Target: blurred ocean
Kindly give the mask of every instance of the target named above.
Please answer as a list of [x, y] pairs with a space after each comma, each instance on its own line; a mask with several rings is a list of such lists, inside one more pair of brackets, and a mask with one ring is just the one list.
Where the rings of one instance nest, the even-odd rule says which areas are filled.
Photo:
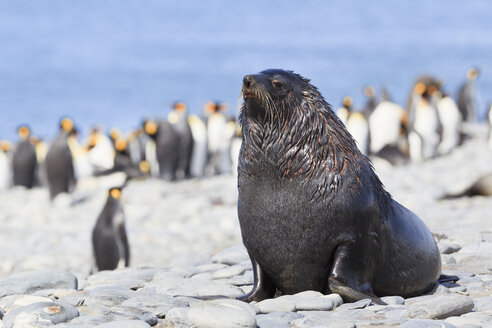
[[15, 128], [22, 123], [30, 124], [34, 133], [48, 140], [56, 133], [59, 116], [71, 116], [84, 134], [95, 124], [102, 123], [107, 129], [115, 125], [125, 131], [137, 126], [145, 116], [167, 116], [171, 102], [184, 99], [189, 105], [191, 112], [201, 113], [203, 104], [212, 99], [229, 102], [232, 113], [236, 110], [243, 75], [269, 68], [291, 69], [311, 79], [331, 104], [337, 107], [345, 94], [353, 94], [356, 108], [363, 105], [362, 87], [367, 84], [388, 89], [394, 101], [404, 104], [412, 84], [420, 74], [429, 73], [445, 80], [445, 89], [453, 95], [464, 80], [466, 69], [473, 64], [482, 70], [477, 84], [480, 94], [480, 108], [483, 112], [487, 103], [492, 100], [492, 2], [487, 0], [462, 1], [458, 0], [368, 1], [308, 1], [298, 2], [250, 0], [246, 1], [72, 0], [46, 0], [42, 1], [0, 0], [0, 138], [15, 139]]

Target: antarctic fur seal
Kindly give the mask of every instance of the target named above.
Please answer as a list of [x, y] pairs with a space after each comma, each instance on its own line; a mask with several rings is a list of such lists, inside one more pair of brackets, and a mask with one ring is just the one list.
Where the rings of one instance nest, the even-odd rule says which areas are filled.
[[419, 217], [395, 201], [385, 190], [367, 158], [361, 154], [354, 141], [318, 90], [303, 77], [290, 71], [272, 69], [244, 77], [242, 91], [244, 102], [240, 115], [242, 139], [238, 168], [238, 214], [243, 241], [253, 264], [254, 286], [250, 292], [237, 298], [247, 301], [260, 300], [273, 297], [277, 290], [284, 294], [291, 294], [306, 290], [315, 290], [324, 293], [339, 293], [346, 302], [367, 298], [381, 304], [380, 296], [388, 295], [415, 296], [430, 290], [439, 278], [441, 266], [440, 254], [431, 233]]

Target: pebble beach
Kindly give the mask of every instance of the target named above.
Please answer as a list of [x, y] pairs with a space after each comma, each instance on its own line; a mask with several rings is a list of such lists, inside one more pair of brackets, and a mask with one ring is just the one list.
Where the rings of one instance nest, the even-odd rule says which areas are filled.
[[438, 200], [444, 193], [460, 191], [484, 174], [490, 173], [492, 153], [486, 142], [486, 127], [475, 127], [467, 141], [449, 154], [426, 162], [393, 167], [379, 159], [373, 161], [377, 174], [394, 198], [420, 216], [432, 231], [441, 252], [443, 274], [459, 276], [459, 281], [439, 284], [429, 294], [407, 299], [396, 296], [383, 297], [387, 305], [375, 305], [369, 299], [345, 304], [338, 294], [324, 295], [313, 291], [281, 296], [256, 303], [246, 303], [232, 299], [203, 300], [192, 297], [212, 295], [236, 296], [249, 291], [254, 280], [248, 255], [242, 245], [237, 213], [237, 183], [234, 174], [172, 182], [153, 179], [131, 181], [123, 191], [122, 200], [131, 252], [131, 266], [127, 268], [92, 273], [91, 230], [105, 202], [108, 188], [122, 182], [119, 175], [81, 180], [72, 194], [62, 194], [51, 203], [46, 188], [14, 188], [0, 193], [0, 327], [129, 327], [253, 327], [267, 328], [362, 327], [492, 327], [492, 197], [477, 197], [448, 200]]

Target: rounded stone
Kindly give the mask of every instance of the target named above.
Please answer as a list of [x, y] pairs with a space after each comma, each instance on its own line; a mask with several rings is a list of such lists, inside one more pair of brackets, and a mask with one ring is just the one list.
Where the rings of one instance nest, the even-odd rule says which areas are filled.
[[231, 303], [227, 304], [220, 304], [212, 302], [204, 302], [193, 304], [188, 312], [188, 319], [196, 326], [202, 328], [256, 328], [257, 326], [255, 316], [251, 311], [247, 310], [242, 306], [238, 306]]
[[259, 309], [260, 313], [283, 312], [292, 312], [296, 311], [296, 307], [294, 299], [291, 297], [282, 296], [277, 298], [271, 299], [267, 299], [259, 302], [254, 305]]

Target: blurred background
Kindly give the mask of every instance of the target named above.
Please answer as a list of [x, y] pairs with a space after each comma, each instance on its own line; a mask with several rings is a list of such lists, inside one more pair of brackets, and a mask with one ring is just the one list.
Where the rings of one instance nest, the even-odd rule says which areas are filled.
[[19, 1], [0, 1], [0, 138], [15, 139], [18, 124], [29, 123], [35, 134], [46, 140], [54, 137], [59, 119], [63, 114], [72, 117], [83, 136], [94, 124], [103, 124], [106, 129], [116, 125], [124, 131], [137, 127], [145, 116], [166, 116], [175, 100], [186, 101], [191, 113], [202, 114], [204, 102], [211, 100], [228, 102], [230, 114], [235, 115], [243, 76], [269, 68], [280, 68], [293, 70], [310, 79], [335, 108], [339, 106], [344, 95], [352, 94], [355, 107], [362, 107], [364, 85], [371, 84], [378, 89], [385, 86], [394, 102], [404, 106], [413, 85], [419, 74], [428, 73], [444, 81], [444, 89], [453, 96], [465, 79], [466, 70], [473, 65], [481, 69], [477, 83], [479, 116], [484, 118], [487, 104], [491, 99], [492, 77], [490, 73], [492, 48], [492, 3], [488, 1], [361, 1], [304, 1], [300, 4], [281, 1], [146, 1], [46, 0], [41, 2]]

